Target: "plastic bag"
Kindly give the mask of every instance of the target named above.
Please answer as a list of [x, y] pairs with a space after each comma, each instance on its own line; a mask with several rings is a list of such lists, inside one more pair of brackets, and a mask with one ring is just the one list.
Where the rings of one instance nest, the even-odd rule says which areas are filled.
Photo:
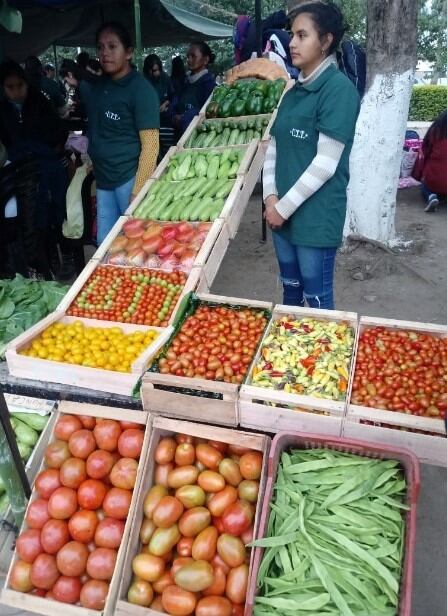
[[407, 151], [403, 150], [401, 165], [400, 176], [402, 178], [410, 177], [412, 173], [415, 163], [418, 157], [418, 151], [411, 149]]
[[82, 166], [77, 168], [75, 173], [68, 188], [66, 196], [66, 207], [67, 217], [62, 226], [63, 235], [68, 239], [79, 239], [83, 236], [84, 223], [84, 219], [82, 199], [82, 186], [87, 174], [88, 165], [85, 162]]

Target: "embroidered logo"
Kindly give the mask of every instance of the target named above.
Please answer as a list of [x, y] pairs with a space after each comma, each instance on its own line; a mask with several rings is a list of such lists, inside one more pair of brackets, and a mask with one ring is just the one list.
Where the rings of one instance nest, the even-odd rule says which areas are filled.
[[308, 139], [309, 137], [308, 133], [303, 130], [293, 128], [290, 131], [290, 135], [291, 133], [292, 137], [304, 140]]
[[115, 121], [121, 120], [119, 114], [110, 111], [106, 111], [105, 113], [106, 117]]

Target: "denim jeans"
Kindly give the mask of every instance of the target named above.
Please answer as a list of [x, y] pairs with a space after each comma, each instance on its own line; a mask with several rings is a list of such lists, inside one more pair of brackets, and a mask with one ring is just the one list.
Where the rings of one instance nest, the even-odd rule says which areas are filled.
[[283, 301], [284, 305], [303, 306], [306, 302], [310, 308], [334, 309], [333, 284], [336, 248], [325, 248], [298, 246], [292, 244], [278, 233], [272, 232], [273, 241], [279, 265], [281, 278], [283, 285]]
[[118, 219], [125, 211], [129, 205], [129, 201], [135, 178], [116, 188], [108, 190], [97, 188], [97, 245], [101, 244]]

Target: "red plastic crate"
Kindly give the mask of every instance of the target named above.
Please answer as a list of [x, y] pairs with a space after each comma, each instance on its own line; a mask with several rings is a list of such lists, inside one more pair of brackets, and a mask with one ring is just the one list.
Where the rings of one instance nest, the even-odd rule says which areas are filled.
[[[398, 616], [410, 616], [411, 611], [413, 565], [414, 551], [416, 535], [416, 508], [420, 487], [420, 471], [418, 459], [413, 453], [404, 449], [368, 442], [339, 438], [333, 438], [309, 434], [280, 432], [273, 439], [269, 457], [268, 476], [257, 539], [264, 538], [267, 529], [270, 512], [269, 505], [273, 498], [273, 490], [276, 479], [277, 469], [281, 454], [285, 449], [292, 448], [306, 449], [325, 448], [372, 458], [389, 459], [399, 460], [404, 471], [407, 484], [407, 495], [406, 502], [410, 507], [406, 514], [405, 541], [404, 561], [403, 563]], [[255, 548], [251, 568], [244, 616], [252, 616], [257, 589], [257, 577], [263, 554], [263, 548]]]

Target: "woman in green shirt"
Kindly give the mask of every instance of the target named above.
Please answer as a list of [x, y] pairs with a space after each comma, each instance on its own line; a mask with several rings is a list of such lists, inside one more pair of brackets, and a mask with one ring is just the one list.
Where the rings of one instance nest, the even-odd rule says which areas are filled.
[[306, 2], [290, 13], [292, 35], [290, 50], [293, 64], [301, 71], [296, 85], [284, 97], [271, 131], [271, 138], [264, 165], [263, 192], [266, 209], [266, 219], [272, 230], [273, 240], [279, 264], [284, 293], [283, 302], [287, 305], [302, 305], [306, 302], [310, 307], [334, 309], [333, 285], [335, 254], [342, 241], [347, 199], [346, 192], [349, 179], [349, 160], [360, 103], [356, 88], [346, 76], [338, 70], [335, 53], [344, 33], [343, 16], [335, 5], [322, 2]]

